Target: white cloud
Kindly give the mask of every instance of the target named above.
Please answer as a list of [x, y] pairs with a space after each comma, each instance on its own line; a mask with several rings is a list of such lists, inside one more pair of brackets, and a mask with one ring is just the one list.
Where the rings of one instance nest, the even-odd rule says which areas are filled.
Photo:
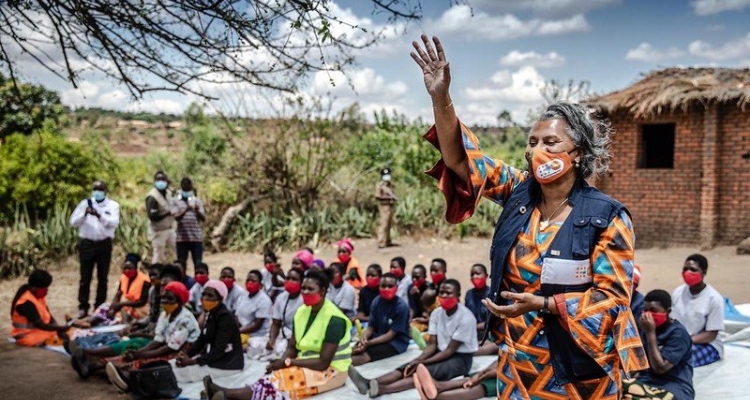
[[479, 40], [500, 41], [535, 35], [554, 35], [567, 33], [588, 31], [589, 27], [584, 15], [575, 15], [565, 19], [549, 20], [544, 20], [536, 18], [523, 21], [513, 14], [493, 15], [483, 12], [474, 13], [468, 5], [456, 5], [445, 11], [437, 21], [432, 22], [432, 30], [440, 34], [455, 34], [460, 35], [470, 40]]
[[703, 16], [715, 14], [727, 11], [741, 10], [749, 6], [750, 6], [750, 0], [697, 0], [690, 3], [696, 15]]
[[553, 1], [547, 0], [474, 0], [470, 3], [477, 11], [484, 11], [492, 13], [507, 12], [519, 10], [525, 10], [530, 11], [537, 15], [561, 18], [567, 17], [578, 14], [583, 14], [594, 9], [620, 4], [622, 0], [557, 0]]
[[685, 54], [685, 52], [673, 47], [665, 50], [661, 50], [654, 48], [651, 44], [644, 42], [634, 49], [629, 49], [624, 59], [630, 60], [652, 62], [665, 60], [679, 57]]
[[463, 118], [467, 123], [474, 124], [493, 125], [497, 123], [496, 117], [501, 111], [506, 109], [510, 111], [514, 120], [523, 121], [526, 117], [528, 110], [539, 104], [543, 101], [540, 90], [546, 80], [533, 66], [525, 66], [515, 71], [501, 70], [494, 73], [488, 82], [483, 82], [475, 86], [466, 88], [462, 93], [466, 101], [466, 106], [458, 108]]
[[740, 59], [750, 57], [750, 32], [745, 36], [737, 39], [731, 40], [719, 46], [714, 46], [708, 43], [699, 40], [693, 42], [688, 46], [688, 50], [691, 55], [702, 57], [714, 61], [723, 61]]
[[500, 65], [509, 67], [532, 66], [540, 68], [550, 68], [563, 66], [565, 62], [565, 58], [556, 52], [550, 52], [546, 54], [540, 54], [532, 51], [523, 53], [516, 50], [514, 50], [500, 58]]
[[181, 103], [173, 100], [161, 98], [155, 98], [157, 99], [141, 100], [128, 105], [127, 110], [133, 112], [145, 112], [157, 114], [162, 113], [179, 115], [183, 113], [186, 107]]

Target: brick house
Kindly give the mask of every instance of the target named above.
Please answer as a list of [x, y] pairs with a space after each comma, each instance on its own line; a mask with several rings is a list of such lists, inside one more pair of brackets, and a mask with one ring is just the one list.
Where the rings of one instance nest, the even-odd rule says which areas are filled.
[[669, 68], [650, 73], [641, 80], [624, 89], [590, 99], [585, 102], [608, 116], [616, 133], [613, 138], [611, 172], [597, 183], [600, 188], [625, 204], [633, 215], [638, 247], [678, 245], [699, 245], [705, 249], [720, 244], [733, 245], [750, 236], [750, 69], [700, 68]]

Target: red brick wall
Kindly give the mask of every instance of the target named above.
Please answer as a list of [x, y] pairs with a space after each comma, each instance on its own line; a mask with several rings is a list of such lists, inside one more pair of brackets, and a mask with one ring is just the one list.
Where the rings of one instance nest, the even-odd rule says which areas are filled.
[[720, 108], [721, 123], [721, 172], [719, 176], [719, 242], [723, 244], [736, 244], [750, 235], [750, 159], [743, 159], [742, 154], [750, 154], [750, 110], [743, 111], [736, 107], [724, 106]]
[[[652, 119], [636, 119], [624, 113], [610, 115], [612, 125], [616, 132], [613, 138], [611, 171], [599, 184], [600, 188], [624, 204], [633, 216], [637, 247], [647, 247], [680, 244], [697, 244], [700, 240], [700, 234], [702, 140], [704, 124], [703, 119], [703, 108], [683, 112], [667, 113]], [[644, 123], [675, 123], [674, 169], [643, 169], [637, 168], [640, 145], [640, 126]]]

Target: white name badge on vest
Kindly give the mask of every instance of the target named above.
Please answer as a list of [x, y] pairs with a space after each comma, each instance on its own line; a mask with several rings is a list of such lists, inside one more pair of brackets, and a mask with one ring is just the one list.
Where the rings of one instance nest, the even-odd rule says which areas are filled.
[[541, 282], [543, 284], [574, 285], [591, 283], [593, 280], [590, 267], [590, 262], [588, 259], [580, 260], [574, 260], [554, 258], [545, 258], [542, 265]]

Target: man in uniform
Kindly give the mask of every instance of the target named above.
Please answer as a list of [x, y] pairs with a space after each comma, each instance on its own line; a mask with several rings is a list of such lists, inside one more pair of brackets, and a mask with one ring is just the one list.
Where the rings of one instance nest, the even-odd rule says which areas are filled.
[[379, 206], [380, 221], [377, 233], [378, 243], [379, 248], [387, 247], [392, 245], [390, 234], [390, 230], [392, 225], [395, 208], [395, 203], [397, 199], [393, 191], [393, 187], [391, 181], [391, 172], [389, 168], [384, 168], [381, 172], [381, 181], [377, 183], [375, 196]]

